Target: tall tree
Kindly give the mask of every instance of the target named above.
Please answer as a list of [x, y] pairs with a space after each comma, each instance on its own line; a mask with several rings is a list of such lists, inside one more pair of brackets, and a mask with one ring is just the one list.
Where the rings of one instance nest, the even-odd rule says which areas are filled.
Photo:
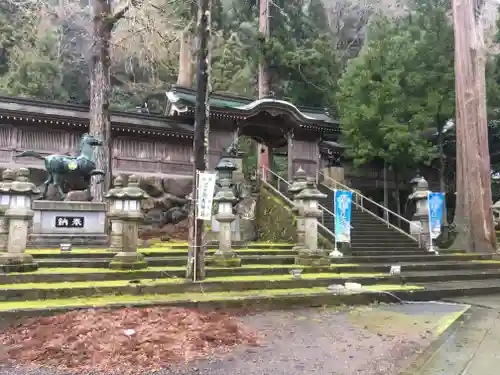
[[193, 180], [194, 180], [192, 196], [196, 199], [193, 202], [190, 214], [190, 247], [188, 257], [187, 271], [186, 278], [195, 281], [205, 279], [205, 266], [204, 255], [205, 251], [202, 243], [204, 226], [203, 221], [196, 218], [196, 207], [198, 200], [198, 180], [197, 171], [204, 172], [207, 164], [208, 140], [207, 130], [209, 119], [210, 67], [211, 15], [212, 0], [198, 0], [198, 12], [197, 29], [198, 47], [196, 78], [196, 94], [195, 117], [193, 146], [194, 156]]
[[111, 1], [107, 0], [94, 0], [92, 7], [92, 38], [90, 68], [90, 122], [89, 131], [92, 135], [100, 137], [103, 142], [103, 147], [96, 147], [96, 168], [102, 170], [106, 173], [105, 177], [104, 184], [98, 184], [97, 178], [92, 185], [91, 192], [94, 201], [103, 201], [105, 192], [111, 187], [112, 172], [111, 149], [111, 132], [110, 109], [111, 80], [110, 69], [111, 65], [110, 52], [110, 44], [112, 32], [118, 21], [124, 17], [131, 5], [129, 4], [114, 13], [111, 5]]
[[493, 253], [496, 249], [496, 237], [492, 217], [491, 169], [488, 140], [488, 129], [486, 103], [486, 87], [485, 80], [486, 50], [484, 37], [483, 12], [486, 8], [484, 1], [472, 0], [453, 0], [453, 16], [455, 39], [456, 113], [457, 173], [457, 201], [455, 215], [455, 222], [458, 233], [454, 246], [479, 253]]

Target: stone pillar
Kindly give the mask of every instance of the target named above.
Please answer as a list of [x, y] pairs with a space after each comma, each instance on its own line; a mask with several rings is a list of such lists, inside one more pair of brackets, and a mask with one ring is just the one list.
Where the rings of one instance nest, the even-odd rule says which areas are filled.
[[218, 184], [220, 188], [213, 200], [218, 203], [218, 212], [214, 217], [219, 223], [219, 246], [212, 259], [211, 264], [215, 266], [224, 267], [236, 267], [241, 266], [241, 260], [232, 249], [232, 236], [231, 223], [237, 218], [233, 213], [233, 204], [237, 202], [237, 199], [232, 188], [232, 176], [233, 172], [236, 168], [232, 162], [228, 159], [221, 159], [215, 169], [217, 170], [219, 179]]
[[139, 186], [138, 177], [134, 175], [129, 177], [129, 183], [127, 187], [123, 188], [116, 187], [112, 189], [106, 194], [106, 198], [110, 200], [110, 209], [112, 216], [117, 217], [121, 220], [121, 226], [116, 226], [117, 232], [121, 229], [121, 251], [116, 254], [110, 264], [110, 269], [142, 269], [147, 267], [147, 263], [144, 259], [143, 254], [137, 252], [139, 224], [143, 218], [140, 205], [140, 201], [149, 197]]
[[7, 253], [0, 255], [0, 268], [5, 272], [28, 272], [38, 269], [38, 264], [34, 262], [33, 257], [25, 252], [28, 239], [28, 228], [30, 219], [34, 217], [34, 212], [31, 208], [31, 204], [32, 196], [40, 193], [39, 189], [34, 184], [29, 181], [29, 170], [21, 167], [18, 171], [16, 180], [7, 185], [1, 185], [0, 195], [9, 195], [9, 207], [5, 212], [5, 216], [9, 222], [8, 232]]
[[[8, 220], [5, 216], [5, 212], [8, 210], [10, 201], [10, 194], [0, 193], [0, 252], [4, 252], [7, 250], [8, 236], [9, 231], [8, 227], [9, 225]], [[2, 174], [2, 181], [0, 184], [0, 192], [3, 191], [8, 190], [15, 177], [14, 171], [10, 169], [6, 169]]]
[[298, 208], [301, 211], [300, 216], [304, 217], [305, 248], [301, 250], [296, 258], [296, 264], [308, 266], [328, 266], [330, 262], [327, 251], [318, 248], [318, 224], [317, 219], [322, 215], [318, 204], [318, 200], [326, 197], [326, 195], [321, 193], [317, 188], [315, 182], [315, 178], [308, 178], [306, 188], [299, 193], [296, 198], [304, 203]]
[[123, 223], [121, 215], [122, 211], [122, 200], [118, 199], [114, 199], [122, 190], [124, 186], [123, 180], [121, 176], [117, 176], [114, 181], [114, 185], [113, 189], [110, 189], [106, 196], [110, 202], [109, 201], [109, 205], [108, 217], [110, 220], [111, 226], [110, 245], [109, 250], [115, 252], [119, 252], [123, 251], [123, 243], [122, 239], [123, 233]]
[[436, 253], [437, 252], [432, 245], [430, 238], [429, 223], [429, 216], [428, 197], [429, 193], [428, 186], [428, 182], [422, 177], [418, 176], [411, 181], [413, 184], [413, 192], [408, 199], [414, 200], [416, 205], [416, 211], [412, 218], [412, 222], [419, 222], [419, 228], [411, 230], [411, 233], [419, 239], [419, 243], [421, 247], [426, 248], [429, 252]]
[[302, 211], [300, 208], [303, 203], [301, 200], [297, 199], [297, 195], [303, 190], [307, 187], [307, 177], [305, 172], [300, 166], [293, 177], [292, 184], [288, 189], [288, 192], [293, 195], [294, 209], [293, 207], [292, 212], [296, 215], [297, 235], [297, 243], [292, 250], [298, 251], [305, 248], [305, 223], [304, 218], [305, 217], [301, 216]]

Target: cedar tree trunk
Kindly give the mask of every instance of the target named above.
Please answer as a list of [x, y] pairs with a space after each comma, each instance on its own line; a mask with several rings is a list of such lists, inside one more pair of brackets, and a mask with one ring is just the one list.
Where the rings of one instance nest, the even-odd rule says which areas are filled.
[[492, 211], [492, 200], [486, 105], [485, 80], [485, 47], [482, 27], [475, 15], [475, 0], [453, 0], [453, 13], [455, 37], [456, 112], [457, 164], [457, 204], [455, 214], [455, 221], [458, 233], [454, 246], [478, 253], [493, 253], [496, 249], [496, 241]]

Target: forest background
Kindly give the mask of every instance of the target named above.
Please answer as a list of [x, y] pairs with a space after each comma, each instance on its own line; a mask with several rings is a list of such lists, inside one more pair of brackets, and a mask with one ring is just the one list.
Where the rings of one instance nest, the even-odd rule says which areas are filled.
[[[419, 165], [426, 164], [438, 169], [446, 192], [455, 192], [455, 136], [453, 128], [455, 109], [454, 44], [450, 0], [270, 0], [269, 39], [259, 33], [259, 0], [212, 0], [211, 83], [213, 90], [254, 97], [258, 95], [258, 65], [264, 61], [270, 72], [269, 92], [275, 97], [299, 105], [321, 107], [341, 122], [342, 140], [346, 153], [356, 167], [375, 162], [387, 163], [398, 179], [407, 180]], [[90, 0], [5, 0], [0, 3], [0, 94], [88, 105], [92, 40], [92, 5]], [[171, 84], [193, 85], [194, 76], [196, 9], [194, 1], [178, 0], [129, 1], [111, 4], [116, 11], [126, 10], [113, 26], [110, 45], [111, 71], [111, 109], [135, 111], [147, 100], [149, 111], [161, 113], [162, 97]], [[495, 157], [500, 144], [500, 70], [495, 23], [499, 11], [493, 9], [486, 33], [489, 52], [487, 67], [487, 95], [490, 147], [493, 175], [500, 169]], [[254, 147], [248, 141], [244, 146], [250, 155], [250, 165], [255, 163]], [[500, 191], [494, 178], [494, 200], [500, 198]]]

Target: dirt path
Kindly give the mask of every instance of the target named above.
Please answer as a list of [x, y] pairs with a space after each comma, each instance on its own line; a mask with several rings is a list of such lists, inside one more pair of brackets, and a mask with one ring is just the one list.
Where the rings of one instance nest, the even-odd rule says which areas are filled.
[[[440, 321], [458, 310], [457, 306], [429, 304], [416, 305], [384, 305], [352, 309], [309, 309], [293, 311], [266, 312], [240, 318], [248, 325], [262, 334], [261, 346], [249, 348], [237, 348], [232, 353], [189, 364], [182, 368], [162, 370], [161, 375], [282, 375], [395, 375], [400, 371], [422, 350], [429, 344], [437, 330]], [[30, 371], [9, 368], [0, 370], [0, 375], [54, 375], [49, 371]]]

